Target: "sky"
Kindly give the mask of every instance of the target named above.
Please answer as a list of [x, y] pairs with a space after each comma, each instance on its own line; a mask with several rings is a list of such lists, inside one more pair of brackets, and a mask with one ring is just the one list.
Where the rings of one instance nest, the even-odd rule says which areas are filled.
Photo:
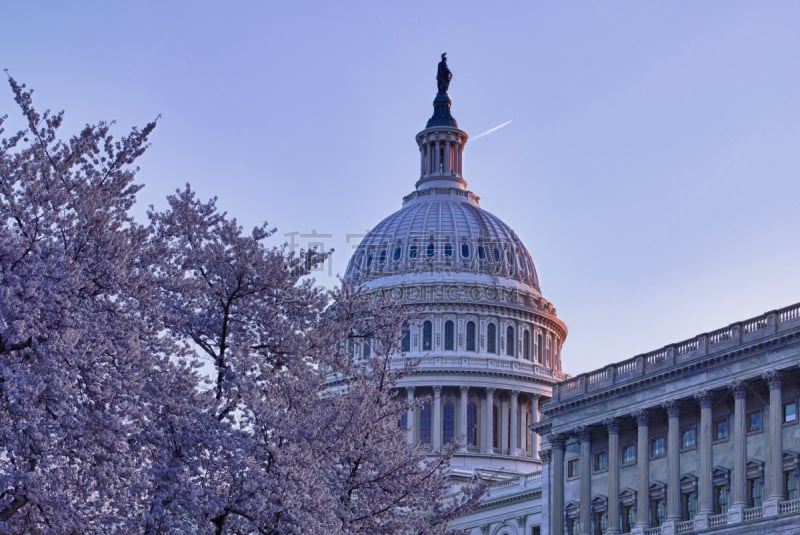
[[[254, 2], [234, 1], [32, 2], [6, 4], [0, 36], [0, 66], [32, 88], [37, 106], [66, 111], [64, 135], [100, 120], [115, 120], [118, 135], [160, 116], [150, 147], [139, 163], [138, 181], [144, 185], [136, 211], [143, 218], [147, 206], [166, 207], [165, 197], [189, 182], [202, 198], [218, 196], [218, 205], [248, 228], [265, 221], [278, 229], [272, 241], [334, 248], [331, 260], [316, 273], [321, 284], [335, 285], [361, 235], [399, 207], [418, 179], [419, 157], [414, 137], [431, 115], [438, 56], [447, 51], [453, 115], [473, 139], [464, 150], [464, 176], [484, 207], [513, 227], [534, 258], [543, 292], [570, 329], [562, 357], [565, 372], [575, 375], [800, 301], [800, 31], [800, 3], [793, 1], [678, 0], [666, 2], [631, 0], [568, 2]], [[8, 88], [0, 91], [0, 113], [19, 118]], [[506, 123], [478, 140], [477, 135]]]

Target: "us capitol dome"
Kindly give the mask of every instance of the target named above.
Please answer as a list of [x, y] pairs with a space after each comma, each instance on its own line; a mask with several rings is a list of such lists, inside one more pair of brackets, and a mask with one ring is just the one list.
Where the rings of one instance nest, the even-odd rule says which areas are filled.
[[[436, 449], [462, 436], [463, 446], [451, 463], [454, 477], [473, 477], [475, 473], [499, 480], [540, 470], [537, 438], [527, 427], [538, 420], [540, 403], [551, 397], [552, 384], [567, 378], [562, 372], [561, 349], [568, 332], [565, 324], [557, 317], [555, 307], [543, 297], [533, 259], [515, 232], [498, 217], [480, 207], [478, 196], [468, 189], [463, 172], [463, 151], [468, 138], [452, 116], [447, 92], [451, 76], [444, 53], [439, 65], [433, 115], [416, 138], [420, 153], [420, 175], [412, 192], [404, 197], [402, 207], [378, 223], [363, 239], [347, 265], [344, 283], [364, 288], [380, 301], [402, 304], [410, 318], [400, 353], [392, 358], [413, 361], [412, 371], [401, 379], [400, 388], [410, 398], [424, 397], [430, 401], [406, 416], [403, 423], [409, 430], [409, 442]], [[355, 352], [370, 350], [356, 347]]]

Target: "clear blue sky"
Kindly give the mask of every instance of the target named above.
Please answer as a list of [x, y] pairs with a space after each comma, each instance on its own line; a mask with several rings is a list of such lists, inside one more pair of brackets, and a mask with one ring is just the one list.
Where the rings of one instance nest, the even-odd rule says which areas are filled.
[[[454, 117], [473, 136], [507, 121], [511, 124], [467, 145], [463, 173], [484, 207], [509, 223], [528, 246], [537, 266], [544, 295], [553, 302], [571, 331], [564, 349], [564, 370], [575, 375], [800, 300], [800, 3], [792, 1], [629, 1], [597, 2], [522, 2], [515, 4], [480, 2], [17, 2], [4, 6], [0, 48], [0, 66], [34, 89], [37, 105], [67, 112], [67, 129], [102, 119], [117, 119], [119, 133], [163, 114], [149, 150], [141, 161], [142, 205], [164, 206], [164, 196], [188, 181], [205, 197], [217, 195], [221, 206], [247, 226], [267, 219], [283, 242], [289, 233], [330, 235], [324, 238], [297, 238], [299, 242], [320, 241], [335, 250], [329, 272], [341, 274], [358, 236], [400, 206], [402, 196], [412, 190], [420, 165], [414, 137], [430, 115], [439, 53], [446, 51], [454, 76], [450, 89]], [[0, 91], [0, 113], [17, 114], [8, 89]]]

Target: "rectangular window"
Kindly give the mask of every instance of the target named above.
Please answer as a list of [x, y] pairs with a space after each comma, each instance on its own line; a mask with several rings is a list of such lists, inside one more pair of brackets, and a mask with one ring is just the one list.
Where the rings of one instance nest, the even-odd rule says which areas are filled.
[[652, 499], [650, 505], [651, 518], [651, 522], [653, 527], [657, 527], [662, 525], [665, 519], [666, 515], [666, 507], [665, 500], [661, 499]]
[[681, 449], [685, 450], [692, 449], [696, 447], [697, 439], [696, 427], [693, 427], [683, 430], [681, 437]]
[[531, 529], [531, 534], [529, 535], [541, 535], [541, 527], [539, 526], [533, 526]]
[[747, 423], [747, 432], [760, 432], [762, 429], [762, 414], [760, 410], [747, 413], [746, 417]]
[[728, 509], [728, 489], [727, 485], [714, 486], [714, 513], [719, 514], [726, 513]]
[[797, 402], [791, 402], [783, 404], [783, 423], [796, 423], [798, 420], [798, 407]]
[[622, 465], [628, 465], [636, 463], [636, 444], [631, 444], [624, 447], [622, 455]]
[[635, 509], [633, 505], [623, 505], [622, 518], [622, 529], [623, 533], [629, 533], [635, 525], [636, 520], [635, 517]]
[[798, 473], [797, 470], [793, 470], [784, 472], [784, 478], [785, 498], [788, 500], [794, 500], [800, 497], [799, 487], [798, 483], [799, 483]]
[[662, 436], [651, 439], [650, 458], [656, 458], [664, 456], [666, 452], [666, 448], [665, 437]]
[[599, 472], [604, 471], [608, 469], [608, 456], [607, 452], [603, 451], [595, 454], [594, 457], [594, 471]]
[[572, 459], [567, 462], [567, 478], [574, 478], [579, 476], [579, 459]]
[[713, 432], [714, 436], [714, 441], [721, 441], [729, 439], [729, 426], [727, 418], [726, 419], [720, 420], [714, 422]]
[[696, 490], [691, 492], [685, 493], [682, 494], [682, 519], [685, 521], [692, 520], [696, 514], [697, 510], [697, 494]]
[[596, 535], [602, 535], [605, 533], [607, 524], [606, 520], [607, 518], [606, 512], [602, 511], [594, 512], [593, 519], [593, 528], [592, 532]]
[[762, 499], [763, 479], [760, 477], [756, 478], [748, 479], [748, 483], [749, 505], [754, 508], [762, 506]]

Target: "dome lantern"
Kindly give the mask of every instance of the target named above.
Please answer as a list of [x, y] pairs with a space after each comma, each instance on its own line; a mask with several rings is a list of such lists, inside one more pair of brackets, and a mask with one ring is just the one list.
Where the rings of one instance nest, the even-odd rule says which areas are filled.
[[468, 137], [466, 133], [458, 128], [458, 124], [450, 111], [451, 101], [447, 93], [452, 74], [447, 65], [446, 53], [443, 53], [437, 71], [437, 94], [433, 102], [434, 112], [428, 121], [425, 129], [415, 136], [419, 147], [421, 164], [420, 177], [416, 184], [418, 191], [436, 187], [449, 187], [466, 190], [467, 184], [462, 175], [462, 152]]

